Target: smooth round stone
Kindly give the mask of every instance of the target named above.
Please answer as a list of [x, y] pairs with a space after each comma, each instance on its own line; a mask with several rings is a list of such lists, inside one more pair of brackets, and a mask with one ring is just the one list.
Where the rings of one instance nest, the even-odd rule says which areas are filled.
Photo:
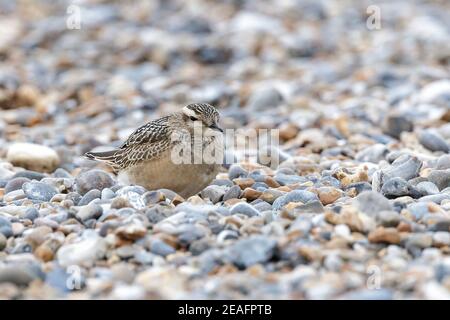
[[268, 261], [272, 258], [275, 253], [276, 247], [276, 241], [268, 238], [264, 236], [257, 235], [255, 236], [251, 236], [246, 239], [239, 240], [231, 246], [228, 250], [228, 259], [238, 267], [241, 268], [247, 268], [255, 264], [264, 263]]
[[407, 210], [413, 215], [416, 220], [418, 220], [420, 219], [425, 215], [429, 213], [429, 207], [427, 203], [425, 202], [418, 202], [416, 203], [412, 203], [407, 206]]
[[43, 280], [45, 276], [41, 270], [36, 264], [26, 263], [12, 263], [4, 266], [0, 266], [0, 283], [12, 283], [18, 286], [27, 286], [33, 281], [38, 279]]
[[286, 185], [299, 183], [303, 183], [307, 181], [308, 180], [304, 177], [293, 175], [289, 175], [278, 173], [274, 176], [274, 179], [281, 185]]
[[410, 235], [406, 241], [405, 246], [406, 248], [410, 247], [425, 248], [430, 247], [432, 244], [432, 235], [425, 233], [415, 233]]
[[397, 177], [408, 181], [409, 180], [414, 178], [418, 176], [423, 163], [417, 157], [413, 157], [408, 155], [402, 155], [392, 162], [392, 166], [386, 169], [382, 170], [384, 177], [384, 181], [388, 180], [388, 179]]
[[3, 200], [8, 203], [12, 202], [26, 198], [26, 196], [23, 190], [21, 189], [17, 190], [15, 190], [8, 193], [3, 196]]
[[54, 177], [57, 178], [64, 178], [71, 179], [73, 178], [71, 174], [69, 172], [62, 168], [57, 168], [53, 174]]
[[96, 189], [101, 190], [112, 187], [115, 183], [113, 179], [109, 174], [105, 172], [100, 170], [96, 169], [84, 172], [77, 176], [75, 180], [76, 187], [79, 194], [84, 195], [91, 190]]
[[45, 201], [50, 201], [52, 197], [58, 193], [58, 192], [54, 187], [41, 182], [28, 182], [23, 184], [22, 188], [24, 192], [28, 199], [32, 200]]
[[220, 201], [223, 197], [225, 193], [225, 188], [221, 186], [214, 185], [210, 185], [205, 188], [201, 191], [201, 197], [204, 199], [208, 199], [214, 204]]
[[233, 182], [227, 179], [214, 179], [211, 183], [211, 185], [223, 186], [232, 187], [234, 185]]
[[27, 178], [23, 177], [19, 177], [11, 180], [6, 184], [5, 189], [5, 194], [7, 194], [13, 191], [17, 190], [22, 189], [22, 185], [27, 182], [29, 182], [31, 181]]
[[401, 178], [398, 177], [390, 179], [384, 183], [382, 187], [381, 192], [385, 197], [389, 198], [393, 198], [410, 195], [411, 191], [411, 190], [410, 186], [407, 181]]
[[242, 214], [246, 215], [250, 217], [255, 216], [259, 216], [261, 215], [259, 211], [249, 204], [244, 202], [242, 202], [235, 204], [230, 210], [230, 212], [232, 215], [237, 214]]
[[4, 179], [0, 178], [0, 188], [5, 188], [6, 186], [9, 181], [8, 179]]
[[[438, 231], [433, 234], [433, 242], [435, 245], [444, 246], [449, 246], [450, 244], [450, 233], [448, 232], [442, 231]], [[1, 248], [1, 244], [0, 246]]]
[[228, 173], [229, 179], [232, 180], [238, 178], [240, 178], [247, 177], [248, 173], [248, 172], [239, 165], [235, 164], [234, 164], [230, 166]]
[[78, 206], [84, 206], [88, 204], [92, 201], [96, 199], [100, 199], [101, 195], [101, 194], [100, 190], [94, 189], [89, 191], [81, 198], [82, 199], [78, 202]]
[[52, 149], [46, 146], [29, 143], [15, 143], [8, 148], [7, 156], [7, 161], [13, 164], [13, 165], [40, 172], [53, 172], [59, 164], [60, 160], [58, 154]]
[[433, 132], [430, 130], [425, 130], [421, 132], [420, 132], [418, 136], [419, 141], [423, 146], [431, 151], [441, 151], [447, 153], [449, 152], [449, 146], [447, 142], [437, 133]]
[[264, 201], [261, 201], [253, 205], [253, 207], [258, 211], [262, 213], [262, 212], [267, 211], [271, 211], [272, 209], [272, 208], [271, 204]]
[[[340, 186], [340, 181], [337, 179], [331, 176], [325, 176], [320, 179], [320, 183], [324, 186], [329, 186], [337, 188], [341, 187]], [[348, 188], [350, 187], [349, 185]]]
[[93, 203], [89, 204], [81, 207], [80, 208], [76, 215], [79, 220], [86, 221], [92, 219], [96, 219], [100, 217], [102, 215], [103, 211], [102, 207], [100, 205]]
[[233, 185], [232, 187], [227, 190], [223, 196], [223, 201], [226, 201], [230, 199], [238, 199], [240, 196], [241, 192], [241, 188], [237, 185]]
[[424, 181], [417, 184], [416, 187], [417, 191], [421, 193], [421, 195], [425, 196], [427, 195], [431, 195], [439, 193], [439, 190], [437, 186], [433, 183], [428, 181]]
[[445, 154], [440, 157], [439, 158], [437, 162], [436, 169], [441, 170], [450, 169], [450, 156], [449, 154]]
[[74, 205], [78, 205], [78, 204], [82, 197], [81, 195], [75, 192], [71, 192], [67, 194], [65, 199], [68, 200], [72, 201]]
[[287, 194], [277, 198], [274, 202], [272, 206], [273, 210], [280, 210], [282, 207], [291, 202], [301, 202], [305, 204], [312, 201], [319, 200], [317, 195], [314, 193], [308, 191], [302, 190], [293, 190]]
[[381, 211], [389, 211], [393, 210], [393, 206], [391, 205], [390, 201], [377, 192], [372, 191], [368, 191], [360, 194], [355, 198], [355, 203], [357, 208], [362, 212], [370, 216], [374, 217]]
[[116, 195], [114, 191], [113, 192], [110, 188], [106, 188], [101, 191], [101, 199], [104, 200], [109, 200], [115, 198]]
[[395, 227], [399, 224], [400, 220], [400, 216], [397, 212], [393, 211], [380, 211], [377, 216], [377, 220], [382, 226], [387, 227]]
[[423, 202], [433, 202], [439, 204], [444, 200], [446, 200], [450, 199], [450, 194], [434, 194], [436, 195], [431, 195], [422, 197], [418, 199], [418, 201]]
[[165, 257], [170, 254], [176, 253], [174, 248], [163, 241], [159, 239], [156, 238], [151, 240], [150, 247], [150, 252]]
[[409, 119], [402, 115], [388, 115], [385, 120], [383, 124], [382, 129], [384, 133], [397, 139], [399, 139], [402, 132], [408, 132], [412, 131], [414, 126], [412, 121], [409, 120]]
[[12, 225], [10, 221], [5, 218], [0, 216], [0, 234], [2, 234], [7, 238], [8, 238], [14, 235], [13, 234]]
[[434, 170], [430, 172], [428, 176], [428, 180], [433, 183], [437, 186], [439, 190], [442, 190], [450, 186], [450, 169], [445, 169], [447, 170]]
[[202, 239], [195, 241], [193, 241], [189, 246], [189, 252], [193, 253], [192, 254], [192, 255], [197, 256], [204, 252], [210, 248], [210, 244]]
[[64, 245], [58, 250], [57, 255], [57, 259], [59, 263], [62, 267], [67, 267], [75, 265], [90, 267], [99, 259], [103, 258], [107, 251], [107, 245], [106, 240], [96, 235], [85, 236], [81, 241], [73, 243]]
[[355, 158], [357, 161], [364, 162], [378, 163], [382, 160], [384, 159], [388, 152], [388, 150], [386, 146], [382, 144], [376, 144], [362, 150], [355, 155]]
[[35, 180], [39, 181], [46, 177], [45, 176], [45, 175], [39, 172], [27, 170], [22, 171], [18, 172], [12, 177], [12, 179], [22, 177], [27, 178], [30, 180]]
[[166, 200], [166, 198], [164, 194], [162, 192], [158, 191], [149, 191], [145, 193], [144, 193], [141, 198], [145, 206], [153, 205]]

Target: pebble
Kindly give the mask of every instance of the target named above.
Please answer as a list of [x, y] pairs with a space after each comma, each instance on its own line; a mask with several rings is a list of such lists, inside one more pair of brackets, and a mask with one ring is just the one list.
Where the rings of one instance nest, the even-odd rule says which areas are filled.
[[241, 193], [241, 189], [239, 186], [235, 185], [234, 185], [228, 189], [223, 196], [223, 201], [226, 201], [232, 199], [237, 199], [239, 198]]
[[214, 185], [210, 185], [205, 188], [205, 189], [201, 191], [201, 195], [203, 199], [208, 199], [214, 204], [218, 202], [222, 199], [226, 192], [224, 188], [220, 186]]
[[267, 238], [262, 236], [250, 236], [252, 237], [238, 241], [229, 248], [228, 252], [228, 256], [231, 262], [240, 268], [247, 268], [253, 265], [260, 263], [264, 263], [271, 259], [275, 253], [276, 246], [276, 241]]
[[102, 215], [103, 211], [102, 207], [101, 206], [97, 204], [92, 203], [90, 204], [81, 206], [76, 215], [76, 217], [82, 221], [86, 221], [92, 219], [97, 219]]
[[10, 221], [5, 218], [4, 219], [1, 215], [0, 218], [0, 234], [2, 234], [7, 238], [11, 237], [13, 234], [12, 226]]
[[11, 145], [8, 149], [7, 155], [6, 157], [9, 162], [17, 166], [36, 171], [41, 172], [53, 172], [59, 164], [60, 160], [58, 154], [52, 149], [46, 146], [36, 144], [28, 143], [16, 143]]
[[389, 198], [393, 198], [410, 195], [413, 194], [412, 188], [411, 187], [406, 180], [403, 179], [399, 177], [395, 177], [397, 178], [392, 178], [388, 180], [384, 183], [382, 187], [381, 192], [385, 197]]
[[102, 238], [94, 234], [90, 234], [89, 236], [81, 239], [77, 242], [72, 243], [63, 245], [57, 252], [57, 259], [59, 264], [63, 267], [69, 267], [74, 265], [82, 267], [91, 267], [97, 260], [102, 259], [105, 255], [107, 251], [107, 245], [106, 241]]
[[273, 206], [272, 206], [274, 210], [279, 210], [286, 205], [291, 202], [298, 202], [307, 203], [315, 200], [319, 200], [316, 194], [313, 193], [308, 191], [302, 190], [296, 190], [289, 192], [289, 193], [278, 198], [274, 201]]
[[100, 199], [103, 193], [96, 189], [94, 189], [89, 191], [79, 200], [79, 201], [77, 205], [80, 206], [84, 206], [88, 204], [92, 201], [96, 199]]
[[163, 241], [158, 239], [154, 239], [151, 241], [150, 248], [150, 252], [155, 253], [153, 254], [159, 255], [165, 257], [176, 252], [174, 248], [167, 244]]
[[18, 178], [11, 179], [10, 182], [9, 180], [5, 187], [5, 194], [7, 194], [13, 191], [17, 190], [22, 189], [22, 185], [27, 182], [31, 182], [30, 181], [28, 178], [20, 177]]
[[426, 148], [433, 152], [437, 151], [441, 151], [447, 153], [450, 151], [448, 144], [438, 133], [433, 132], [429, 130], [425, 130], [420, 133], [418, 137], [419, 138], [419, 142]]
[[438, 188], [440, 190], [442, 190], [450, 186], [450, 169], [446, 169], [446, 170], [432, 170], [428, 176], [428, 180], [435, 184]]
[[243, 214], [250, 217], [255, 216], [260, 216], [261, 214], [259, 211], [252, 206], [244, 202], [243, 202], [235, 204], [230, 210], [230, 213], [233, 214]]
[[103, 171], [95, 169], [82, 173], [76, 177], [75, 181], [78, 194], [84, 195], [91, 190], [96, 189], [101, 191], [105, 188], [111, 188], [115, 183], [111, 176]]
[[[446, 54], [449, 35], [445, 13], [449, 6], [444, 2], [392, 2], [383, 13], [383, 30], [361, 38], [361, 15], [366, 11], [357, 1], [339, 2], [264, 1], [245, 4], [197, 0], [194, 7], [179, 0], [170, 3], [140, 1], [133, 12], [125, 2], [90, 3], [81, 24], [94, 32], [76, 32], [61, 27], [61, 5], [52, 2], [42, 8], [30, 1], [24, 11], [7, 10], [9, 19], [0, 19], [0, 52], [4, 61], [0, 71], [0, 299], [195, 299], [244, 300], [305, 299], [413, 299], [448, 298], [450, 211], [450, 156], [447, 149], [450, 138], [449, 85]], [[84, 152], [118, 147], [142, 124], [179, 110], [188, 103], [204, 101], [220, 110], [220, 124], [226, 130], [225, 164], [199, 194], [185, 199], [169, 189], [146, 190], [142, 186], [121, 184], [110, 166], [84, 158]], [[70, 290], [66, 284], [80, 268], [79, 290]], [[374, 272], [383, 271], [379, 290], [371, 289]], [[39, 196], [27, 195], [24, 189], [31, 185]], [[164, 17], [149, 27], [145, 22], [156, 16]], [[24, 28], [22, 21], [33, 21], [33, 28]], [[277, 133], [269, 140], [265, 133]]]
[[423, 196], [436, 194], [439, 193], [439, 188], [433, 183], [428, 181], [425, 181], [418, 183], [416, 186], [417, 191], [421, 193]]
[[384, 211], [389, 211], [393, 210], [393, 207], [389, 200], [384, 197], [379, 193], [371, 191], [367, 191], [360, 194], [355, 198], [355, 204], [358, 210], [370, 216], [375, 217], [379, 212]]
[[401, 240], [401, 238], [399, 232], [394, 228], [385, 228], [381, 227], [369, 233], [368, 238], [369, 241], [375, 243], [399, 244]]
[[55, 188], [47, 184], [40, 182], [27, 182], [23, 184], [22, 188], [27, 198], [31, 200], [48, 201], [50, 201], [58, 192]]

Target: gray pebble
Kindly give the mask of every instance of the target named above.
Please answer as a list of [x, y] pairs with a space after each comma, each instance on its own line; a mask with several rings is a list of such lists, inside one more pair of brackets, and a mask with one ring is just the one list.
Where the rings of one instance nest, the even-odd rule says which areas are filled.
[[17, 172], [12, 178], [12, 179], [20, 177], [24, 177], [29, 179], [30, 180], [37, 180], [39, 181], [46, 177], [45, 176], [45, 175], [39, 172], [32, 171], [28, 170], [24, 170], [24, 171]]
[[304, 204], [312, 201], [319, 200], [316, 194], [308, 191], [302, 190], [293, 190], [287, 194], [280, 197], [275, 200], [272, 206], [274, 210], [280, 210], [282, 207], [291, 202], [300, 202], [304, 203]]
[[240, 268], [247, 268], [255, 264], [264, 263], [270, 260], [273, 256], [275, 252], [276, 246], [276, 241], [263, 236], [255, 235], [257, 236], [252, 236], [246, 239], [240, 240], [231, 246], [228, 251], [228, 256], [232, 263], [233, 263]]
[[236, 199], [240, 197], [241, 192], [241, 188], [237, 185], [233, 185], [232, 187], [227, 190], [223, 197], [223, 201], [225, 201], [231, 199]]
[[439, 189], [438, 188], [434, 183], [428, 181], [424, 181], [417, 184], [416, 188], [423, 196], [436, 194], [439, 193]]
[[52, 197], [58, 193], [58, 192], [54, 187], [44, 183], [40, 182], [28, 182], [23, 184], [22, 188], [24, 192], [28, 199], [34, 200], [45, 201], [50, 201]]
[[175, 253], [175, 249], [174, 248], [163, 241], [159, 239], [156, 238], [151, 240], [150, 247], [150, 252], [154, 253], [154, 254], [166, 257], [167, 255]]
[[261, 215], [259, 211], [249, 204], [244, 202], [241, 202], [236, 204], [231, 208], [230, 212], [232, 215], [235, 214], [244, 214], [250, 217], [253, 216], [257, 216]]
[[418, 136], [419, 141], [423, 146], [431, 151], [440, 151], [448, 153], [449, 151], [449, 147], [446, 141], [437, 133], [430, 130], [424, 130], [419, 133]]
[[78, 206], [84, 206], [88, 204], [95, 199], [99, 199], [101, 197], [101, 193], [99, 190], [95, 189], [88, 191], [80, 200], [78, 203]]
[[225, 191], [224, 187], [216, 185], [210, 185], [201, 191], [201, 195], [203, 199], [208, 199], [214, 204], [220, 201], [222, 201], [221, 200], [225, 193]]
[[103, 190], [101, 189], [112, 187], [115, 183], [111, 176], [107, 173], [103, 171], [95, 169], [90, 171], [84, 172], [77, 176], [75, 180], [77, 192], [82, 195], [86, 194], [90, 190], [94, 189]]
[[381, 211], [392, 211], [393, 207], [388, 199], [387, 199], [377, 192], [372, 191], [368, 191], [360, 194], [355, 198], [356, 206], [358, 210], [366, 214], [374, 217]]
[[5, 194], [7, 194], [10, 192], [17, 190], [22, 189], [22, 185], [27, 182], [30, 182], [30, 179], [23, 177], [20, 177], [16, 178], [9, 180], [5, 187]]
[[381, 192], [385, 197], [389, 198], [393, 198], [410, 195], [411, 191], [411, 187], [406, 180], [403, 179], [399, 177], [395, 177], [395, 178], [390, 179], [385, 182], [382, 187]]
[[435, 170], [431, 171], [428, 177], [428, 180], [435, 184], [439, 189], [440, 190], [442, 190], [450, 186], [450, 169], [445, 169], [447, 170]]
[[93, 203], [86, 205], [80, 207], [76, 215], [79, 220], [86, 221], [92, 219], [96, 219], [98, 218], [102, 215], [103, 211], [102, 207], [100, 205]]
[[242, 177], [246, 177], [248, 174], [248, 172], [240, 166], [236, 164], [232, 164], [234, 165], [231, 165], [229, 171], [228, 170], [229, 179], [231, 180]]

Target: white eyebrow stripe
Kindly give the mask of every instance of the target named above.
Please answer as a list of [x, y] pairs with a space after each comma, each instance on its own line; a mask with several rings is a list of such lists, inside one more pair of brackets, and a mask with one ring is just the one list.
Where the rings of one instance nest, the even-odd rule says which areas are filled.
[[186, 107], [182, 107], [184, 108], [182, 110], [185, 115], [190, 117], [193, 116], [191, 117], [195, 117], [197, 116], [195, 112], [192, 110]]

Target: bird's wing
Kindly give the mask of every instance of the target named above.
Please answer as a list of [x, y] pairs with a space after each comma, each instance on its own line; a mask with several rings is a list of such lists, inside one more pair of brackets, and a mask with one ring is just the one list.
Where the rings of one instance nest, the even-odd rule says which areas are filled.
[[105, 152], [89, 152], [85, 154], [88, 158], [105, 162], [117, 170], [129, 167], [142, 161], [154, 159], [158, 157], [161, 153], [170, 148], [170, 130], [168, 124], [168, 117], [164, 117], [150, 122], [140, 127], [132, 133], [124, 143], [117, 149]]
[[170, 137], [170, 133], [168, 121], [168, 116], [154, 120], [136, 129], [120, 147], [120, 149], [125, 149], [130, 146], [150, 143], [154, 143], [168, 138]]

